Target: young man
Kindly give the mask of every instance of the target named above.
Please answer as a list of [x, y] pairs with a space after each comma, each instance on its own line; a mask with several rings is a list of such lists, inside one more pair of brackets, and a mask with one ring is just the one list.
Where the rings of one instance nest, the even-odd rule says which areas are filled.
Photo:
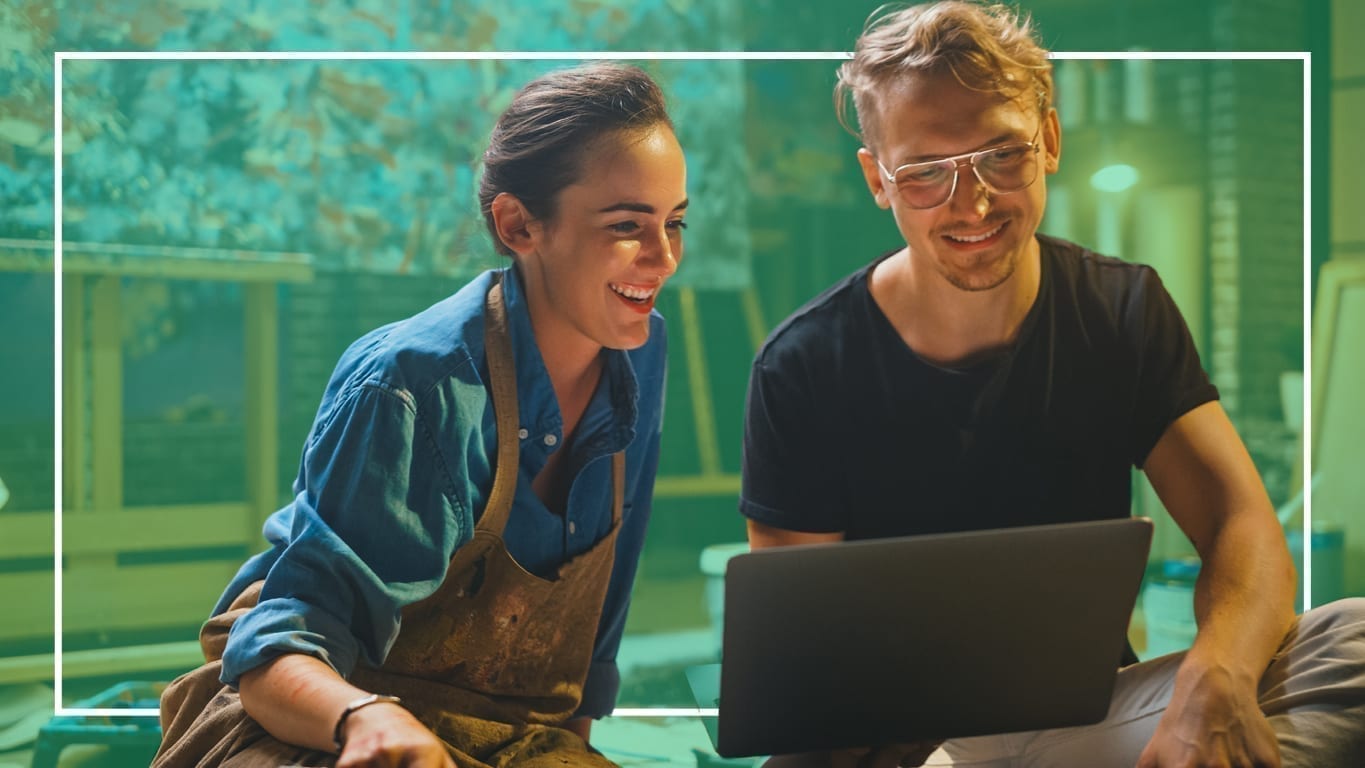
[[[943, 747], [959, 764], [1004, 765], [1025, 757], [1045, 765], [1269, 765], [1355, 765], [1365, 751], [1365, 600], [1347, 601], [1294, 618], [1294, 570], [1267, 493], [1202, 368], [1186, 325], [1155, 273], [1037, 233], [1046, 200], [1046, 177], [1057, 170], [1062, 144], [1048, 61], [1028, 25], [1004, 8], [945, 1], [896, 11], [870, 23], [839, 75], [840, 105], [851, 94], [865, 145], [857, 156], [873, 199], [893, 216], [906, 244], [824, 292], [777, 328], [756, 357], [748, 394], [742, 508], [753, 548], [1129, 516], [1131, 465], [1142, 469], [1204, 562], [1194, 599], [1200, 632], [1188, 652], [1123, 669], [1108, 720], [1089, 728], [951, 741]], [[870, 745], [870, 750], [804, 758], [822, 763], [918, 764], [935, 745]]]

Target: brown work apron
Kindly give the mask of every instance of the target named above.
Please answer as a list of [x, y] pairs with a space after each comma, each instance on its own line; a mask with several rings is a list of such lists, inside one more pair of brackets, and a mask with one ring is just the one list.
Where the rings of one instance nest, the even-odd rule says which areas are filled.
[[[554, 578], [546, 580], [528, 572], [509, 555], [502, 537], [516, 488], [519, 453], [516, 383], [500, 283], [494, 285], [487, 295], [485, 339], [497, 429], [498, 453], [493, 489], [471, 540], [457, 550], [436, 593], [405, 609], [396, 643], [380, 668], [358, 665], [349, 680], [362, 689], [401, 696], [404, 705], [442, 740], [459, 767], [614, 766], [562, 725], [578, 708], [612, 568], [624, 497], [624, 453], [613, 455], [613, 524], [608, 534], [590, 549], [561, 565]], [[209, 620], [200, 633], [207, 664], [173, 681], [160, 700], [164, 740], [153, 767], [214, 766], [277, 768], [282, 765], [333, 766], [337, 755], [278, 742], [244, 712], [237, 692], [220, 683], [221, 659], [231, 624], [256, 604], [262, 587], [259, 581], [243, 592], [226, 612]]]

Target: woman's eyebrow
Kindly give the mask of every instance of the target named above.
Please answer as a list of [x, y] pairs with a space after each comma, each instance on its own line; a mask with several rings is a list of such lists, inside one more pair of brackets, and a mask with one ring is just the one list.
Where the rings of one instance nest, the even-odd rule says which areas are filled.
[[[628, 211], [649, 214], [654, 214], [656, 211], [654, 207], [646, 203], [627, 201], [623, 201], [603, 208], [598, 211], [600, 213], [606, 213], [618, 211]], [[685, 209], [690, 202], [686, 198], [673, 208], [674, 211]]]

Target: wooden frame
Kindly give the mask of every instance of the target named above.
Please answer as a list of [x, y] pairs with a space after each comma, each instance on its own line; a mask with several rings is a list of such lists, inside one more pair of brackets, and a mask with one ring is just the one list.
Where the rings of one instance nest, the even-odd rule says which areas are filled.
[[[62, 275], [63, 317], [63, 631], [89, 633], [194, 625], [206, 618], [214, 600], [240, 566], [240, 560], [138, 559], [136, 555], [208, 548], [259, 549], [262, 523], [278, 503], [278, 285], [313, 279], [311, 256], [143, 246], [65, 243]], [[227, 281], [244, 284], [244, 351], [246, 498], [234, 502], [133, 508], [125, 505], [123, 459], [123, 344], [119, 330], [123, 305], [121, 282], [127, 278]], [[199, 658], [197, 641], [189, 637], [177, 643], [77, 651], [63, 656], [64, 676], [128, 674], [143, 670], [193, 666]], [[0, 629], [0, 641], [27, 640], [52, 634], [54, 573], [27, 568], [0, 574], [0, 593], [20, 595]], [[0, 541], [0, 561], [51, 560], [54, 554], [53, 511], [8, 512]], [[0, 239], [0, 271], [52, 272], [52, 242]], [[52, 678], [52, 654], [0, 658], [0, 684]]]

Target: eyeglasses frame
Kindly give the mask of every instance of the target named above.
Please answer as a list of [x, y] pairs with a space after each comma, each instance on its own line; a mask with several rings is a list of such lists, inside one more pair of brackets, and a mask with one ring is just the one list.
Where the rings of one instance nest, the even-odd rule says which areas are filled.
[[1035, 158], [1042, 148], [1038, 141], [1041, 127], [1032, 140], [1024, 142], [1010, 142], [969, 152], [927, 161], [906, 164], [899, 166], [892, 171], [888, 171], [878, 158], [876, 162], [886, 181], [896, 188], [898, 195], [900, 190], [894, 175], [907, 168], [936, 165], [951, 161], [954, 167], [949, 191], [942, 201], [930, 206], [915, 206], [901, 198], [911, 208], [917, 210], [928, 210], [941, 206], [950, 201], [955, 194], [957, 182], [961, 168], [965, 165], [971, 168], [973, 175], [989, 193], [996, 195], [1009, 194], [1027, 189], [1037, 180], [1037, 175], [1028, 183], [1017, 189], [1006, 191], [999, 190], [983, 177], [976, 165], [977, 157], [1004, 149], [1022, 147], [1032, 150]]

